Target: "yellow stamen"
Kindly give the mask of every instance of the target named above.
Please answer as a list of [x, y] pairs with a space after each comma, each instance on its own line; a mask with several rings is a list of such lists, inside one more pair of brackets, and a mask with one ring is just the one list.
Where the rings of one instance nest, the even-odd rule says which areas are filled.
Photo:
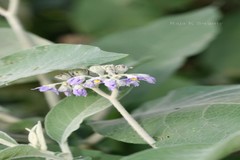
[[134, 77], [129, 79], [133, 80], [131, 81], [137, 81], [138, 79]]
[[98, 83], [102, 82], [98, 79], [94, 80], [94, 83]]

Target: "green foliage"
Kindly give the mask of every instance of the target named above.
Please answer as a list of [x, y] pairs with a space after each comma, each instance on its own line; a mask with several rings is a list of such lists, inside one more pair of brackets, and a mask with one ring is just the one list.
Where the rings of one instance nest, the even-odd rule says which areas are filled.
[[84, 32], [89, 34], [98, 35], [103, 35], [118, 31], [124, 30], [135, 27], [143, 25], [157, 18], [169, 10], [176, 8], [181, 8], [189, 3], [193, 0], [184, 0], [180, 1], [176, 0], [170, 2], [165, 0], [100, 0], [102, 1], [96, 0], [75, 0], [73, 3], [71, 12], [70, 13], [70, 18], [74, 29], [80, 32]]
[[57, 70], [65, 70], [70, 69], [79, 68], [83, 67], [84, 68], [90, 65], [97, 64], [105, 63], [122, 58], [126, 56], [125, 54], [119, 54], [108, 52], [103, 51], [96, 47], [89, 46], [85, 45], [76, 45], [58, 44], [50, 45], [38, 47], [22, 51], [0, 59], [0, 85], [3, 85], [19, 79], [40, 74], [42, 74]]
[[[21, 50], [22, 50], [21, 42], [17, 41], [18, 40], [15, 34], [12, 29], [8, 28], [0, 28], [0, 34], [2, 39], [0, 45], [0, 58], [10, 55]], [[41, 45], [47, 45], [53, 43], [47, 40], [37, 36], [33, 34], [28, 33], [29, 37], [34, 43], [36, 46]]]
[[[240, 74], [239, 69], [240, 65], [239, 60], [240, 56], [240, 47], [239, 43], [240, 39], [240, 23], [239, 19], [240, 15], [240, 12], [236, 12], [225, 16], [223, 20], [219, 25], [222, 25], [222, 31], [217, 38], [210, 46], [205, 53], [202, 58], [202, 63], [211, 70], [213, 70], [215, 74], [219, 74], [223, 76], [234, 77], [239, 77]], [[218, 63], [212, 63], [216, 61]]]
[[11, 145], [17, 145], [18, 143], [11, 137], [5, 133], [1, 131], [0, 132], [0, 144], [6, 145], [10, 144]]
[[19, 145], [17, 146], [8, 148], [0, 151], [0, 159], [4, 160], [11, 159], [16, 159], [26, 157], [36, 157], [49, 158], [55, 160], [62, 160], [62, 159], [56, 156], [49, 154], [44, 153], [28, 145]]
[[138, 72], [148, 73], [156, 77], [158, 81], [156, 86], [143, 86], [130, 95], [137, 95], [134, 97], [130, 96], [127, 102], [143, 102], [150, 99], [143, 98], [139, 99], [137, 98], [138, 94], [145, 92], [154, 97], [156, 89], [161, 90], [160, 84], [170, 77], [178, 68], [182, 66], [186, 58], [186, 57], [194, 55], [204, 50], [216, 35], [220, 27], [216, 25], [209, 25], [199, 24], [199, 22], [203, 22], [209, 23], [217, 21], [220, 15], [218, 11], [215, 7], [208, 7], [203, 9], [180, 15], [166, 17], [156, 21], [146, 26], [125, 32], [113, 34], [97, 41], [94, 44], [105, 50], [123, 53], [129, 53], [129, 56], [120, 62], [134, 66], [133, 71]]
[[[238, 124], [240, 111], [239, 107], [240, 99], [239, 100], [240, 94], [239, 86], [219, 86], [217, 87], [195, 87], [185, 88], [171, 92], [165, 97], [147, 103], [135, 111], [133, 115], [139, 122], [158, 142], [158, 147], [181, 145], [181, 146], [193, 144], [198, 145], [210, 144], [214, 147], [221, 147], [223, 142], [228, 144], [226, 152], [227, 154], [235, 151], [237, 143], [228, 143], [228, 138], [231, 137], [238, 138], [238, 133], [240, 129]], [[121, 141], [133, 143], [143, 143], [142, 139], [141, 139], [122, 118], [117, 120], [112, 120], [100, 122], [96, 122], [91, 124], [95, 131], [105, 136], [113, 138]]]
[[81, 149], [80, 154], [78, 150], [78, 152], [80, 155], [84, 156], [88, 156], [92, 157], [93, 160], [119, 160], [123, 157], [121, 156], [111, 155], [103, 153], [98, 151], [92, 150], [82, 150]]
[[[0, 131], [0, 159], [6, 160], [10, 159], [39, 160], [43, 159], [62, 160], [186, 160], [220, 160], [235, 152], [239, 152], [240, 142], [240, 85], [212, 86], [198, 86], [211, 80], [214, 85], [224, 80], [229, 83], [239, 83], [238, 61], [240, 49], [238, 44], [240, 35], [239, 11], [240, 3], [235, 0], [221, 0], [209, 6], [210, 1], [178, 0], [167, 1], [163, 0], [62, 0], [54, 2], [46, 0], [41, 1], [24, 1], [19, 12], [26, 28], [39, 33], [32, 34], [21, 30], [21, 27], [6, 24], [12, 16], [12, 22], [18, 16], [9, 15], [0, 20], [0, 26], [9, 28], [0, 28], [0, 86], [5, 88], [1, 90], [0, 103], [0, 129], [6, 132]], [[111, 89], [104, 92], [111, 95], [102, 94], [101, 90], [90, 90], [83, 83], [79, 85], [63, 83], [61, 87], [68, 90], [72, 93], [74, 89], [87, 89], [88, 97], [79, 97], [71, 96], [63, 99], [49, 111], [46, 104], [35, 91], [28, 91], [40, 84], [30, 83], [25, 78], [35, 79], [39, 75], [49, 73], [50, 80], [58, 71], [82, 68], [105, 63], [124, 64], [130, 67], [129, 72], [149, 74], [157, 79], [157, 83], [153, 85], [142, 84], [129, 95], [125, 97], [129, 90], [123, 90], [119, 83], [121, 94], [117, 96], [112, 90], [114, 83], [103, 78], [119, 80], [119, 74], [112, 74], [110, 65], [93, 68], [105, 71], [104, 75], [99, 77], [104, 84], [99, 85], [101, 89], [104, 85]], [[120, 118], [115, 109], [104, 111], [111, 106], [111, 101], [118, 108], [117, 98], [121, 99], [127, 110], [131, 110], [134, 117], [140, 124], [157, 142], [157, 149], [149, 149], [145, 142], [130, 126], [125, 119]], [[85, 37], [91, 45], [55, 44], [34, 34], [46, 35], [52, 41], [72, 43], [85, 42]], [[26, 35], [33, 44], [32, 48], [24, 49], [18, 37]], [[0, 1], [0, 7], [7, 9], [14, 2]], [[94, 132], [99, 133], [107, 138], [97, 145], [101, 138], [97, 137]], [[88, 79], [96, 76], [94, 71], [84, 77]], [[137, 83], [134, 78], [120, 81], [127, 86], [127, 80]], [[45, 123], [42, 128], [39, 120], [45, 119]], [[25, 127], [29, 128], [29, 136], [26, 135]], [[14, 119], [20, 119], [17, 123], [13, 123]], [[44, 130], [51, 139], [45, 137]], [[91, 117], [98, 112], [102, 114]], [[238, 154], [233, 160], [239, 159]], [[193, 86], [178, 89], [183, 86]], [[10, 87], [4, 86], [15, 83]], [[5, 13], [1, 9], [0, 14]], [[21, 83], [16, 84], [17, 79]]]
[[[86, 97], [68, 97], [64, 99], [58, 104], [48, 113], [46, 117], [45, 122], [46, 131], [49, 136], [56, 141], [61, 144], [65, 143], [67, 139], [73, 131], [77, 130], [85, 119], [111, 106], [112, 104], [106, 99], [102, 97], [95, 94], [91, 94]], [[121, 96], [122, 96], [126, 95], [129, 91], [130, 90], [126, 90], [122, 91]]]
[[47, 133], [51, 138], [55, 140], [59, 143], [61, 144], [65, 142], [71, 133], [79, 128], [80, 124], [82, 123], [84, 119], [96, 113], [105, 109], [112, 105], [106, 99], [99, 96], [93, 95], [92, 95], [85, 98], [83, 97], [70, 97], [66, 98], [63, 100], [56, 106], [50, 111], [46, 117], [45, 125]]

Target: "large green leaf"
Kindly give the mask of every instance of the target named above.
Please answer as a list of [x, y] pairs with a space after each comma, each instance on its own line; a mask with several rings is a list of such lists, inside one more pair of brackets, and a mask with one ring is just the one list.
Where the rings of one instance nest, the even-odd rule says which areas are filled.
[[[240, 129], [240, 125], [237, 124], [240, 120], [240, 85], [233, 86], [195, 87], [184, 88], [171, 92], [165, 97], [147, 103], [134, 112], [134, 116], [139, 122], [156, 140], [158, 146], [192, 145], [193, 144], [199, 145], [220, 143], [220, 141], [225, 141], [226, 137], [230, 137], [236, 134]], [[135, 133], [123, 119], [116, 119], [116, 120], [97, 122], [91, 124], [92, 127], [99, 133], [105, 136], [113, 138], [121, 141], [133, 143], [144, 143], [142, 139]], [[228, 148], [234, 147], [230, 143]], [[233, 148], [229, 152], [235, 151]]]
[[121, 156], [106, 154], [102, 152], [94, 150], [76, 150], [76, 152], [80, 155], [85, 157], [88, 156], [92, 158], [94, 160], [118, 160], [123, 157]]
[[30, 146], [26, 145], [17, 145], [19, 146], [11, 147], [7, 148], [1, 151], [0, 152], [0, 159], [3, 160], [9, 160], [27, 157], [36, 157], [49, 158], [53, 160], [63, 160], [62, 158], [56, 157], [56, 156], [44, 153]]
[[[7, 56], [14, 53], [19, 51], [23, 49], [22, 48], [21, 44], [15, 34], [12, 29], [8, 28], [0, 28], [0, 58], [6, 56]], [[46, 45], [51, 44], [51, 42], [33, 34], [28, 33], [29, 37], [33, 42], [36, 45]]]
[[240, 144], [240, 132], [237, 132], [237, 133], [223, 140], [218, 143], [213, 145], [211, 144], [198, 144], [180, 145], [176, 145], [159, 147], [158, 149], [152, 149], [137, 153], [121, 159], [122, 160], [146, 160], [144, 159], [159, 160], [161, 157], [161, 160], [219, 160], [234, 152], [239, 150]]
[[11, 137], [5, 133], [1, 131], [0, 132], [0, 144], [7, 145], [5, 146], [13, 145], [17, 145], [18, 143]]
[[210, 46], [206, 52], [207, 53], [203, 54], [202, 63], [208, 67], [208, 70], [211, 70], [215, 72], [215, 74], [220, 74], [226, 76], [235, 76], [239, 77], [240, 74], [239, 69], [240, 65], [239, 61], [240, 57], [240, 47], [239, 43], [240, 39], [240, 12], [236, 12], [236, 13], [229, 14], [225, 16], [222, 22], [222, 31], [216, 39]]
[[90, 95], [87, 97], [69, 97], [64, 99], [47, 114], [45, 122], [45, 126], [47, 134], [53, 139], [57, 141], [59, 143], [64, 143], [73, 131], [77, 130], [84, 119], [96, 113], [105, 109], [110, 106], [111, 106], [110, 102], [104, 98], [94, 95]]
[[101, 39], [94, 44], [104, 49], [110, 51], [125, 53], [129, 53], [128, 62], [135, 63], [139, 63], [143, 64], [136, 68], [136, 70], [141, 71], [146, 71], [152, 73], [157, 73], [152, 71], [158, 71], [157, 75], [162, 77], [167, 74], [170, 70], [174, 70], [179, 67], [186, 57], [198, 53], [203, 50], [216, 35], [219, 29], [217, 25], [211, 24], [218, 20], [220, 15], [217, 9], [213, 7], [208, 7], [203, 9], [192, 12], [179, 15], [166, 17], [152, 23], [146, 26], [136, 29], [125, 32], [114, 34]]
[[143, 101], [147, 100], [144, 96], [140, 99], [136, 97], [141, 93], [147, 93], [150, 95], [155, 94], [150, 91], [157, 87], [159, 88], [161, 83], [167, 79], [173, 72], [181, 66], [187, 57], [199, 53], [204, 50], [215, 37], [219, 30], [219, 25], [215, 25], [220, 16], [218, 10], [214, 7], [208, 7], [199, 10], [179, 15], [176, 15], [163, 18], [143, 27], [125, 32], [114, 34], [106, 37], [94, 43], [96, 45], [108, 51], [113, 51], [118, 52], [129, 53], [128, 58], [120, 62], [135, 66], [133, 71], [149, 73], [158, 78], [157, 86], [145, 86], [135, 91], [132, 95], [137, 95], [129, 100], [128, 101]]
[[[61, 144], [65, 142], [72, 132], [78, 129], [83, 121], [85, 119], [92, 115], [101, 111], [111, 106], [111, 103], [106, 99], [102, 97], [95, 94], [90, 94], [86, 97], [68, 97], [59, 102], [47, 115], [45, 121], [45, 125], [46, 131], [49, 136], [56, 141]], [[126, 90], [121, 91], [120, 98], [127, 94], [130, 90], [131, 89], [126, 89]]]
[[6, 84], [13, 81], [18, 79], [36, 75], [50, 72], [56, 70], [62, 70], [78, 68], [82, 67], [86, 67], [90, 65], [97, 64], [105, 63], [116, 60], [122, 58], [126, 56], [125, 54], [119, 54], [108, 52], [103, 51], [96, 47], [84, 45], [77, 45], [57, 44], [53, 44], [55, 45], [50, 45], [37, 47], [19, 52], [16, 53], [9, 56], [3, 57], [0, 61], [0, 85]]
[[70, 19], [74, 29], [80, 32], [84, 32], [90, 34], [101, 35], [131, 28], [143, 25], [154, 19], [158, 18], [160, 16], [165, 12], [179, 8], [183, 8], [187, 6], [187, 5], [194, 0], [180, 0], [182, 1], [176, 0], [169, 1], [163, 0], [126, 0], [128, 1], [120, 0], [84, 0], [78, 1], [80, 0], [74, 0], [73, 3], [72, 8], [70, 12]]

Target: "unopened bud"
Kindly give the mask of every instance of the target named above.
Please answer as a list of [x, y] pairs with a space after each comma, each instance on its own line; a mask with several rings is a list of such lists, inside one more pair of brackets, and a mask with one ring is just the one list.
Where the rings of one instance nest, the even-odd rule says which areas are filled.
[[122, 74], [128, 71], [129, 67], [128, 69], [128, 66], [121, 64], [120, 65], [116, 65], [115, 68], [116, 73], [118, 74]]
[[26, 128], [27, 131], [29, 131], [28, 140], [31, 143], [28, 145], [34, 146], [32, 147], [39, 148], [41, 150], [46, 151], [47, 149], [47, 147], [43, 133], [43, 131], [42, 126], [40, 121], [38, 121], [38, 123], [31, 129]]
[[104, 75], [105, 70], [101, 67], [103, 66], [97, 65], [95, 66], [91, 66], [88, 70], [101, 76], [102, 75]]
[[106, 65], [102, 66], [106, 73], [108, 73], [110, 75], [115, 75], [116, 73], [115, 66], [112, 64], [108, 65]]

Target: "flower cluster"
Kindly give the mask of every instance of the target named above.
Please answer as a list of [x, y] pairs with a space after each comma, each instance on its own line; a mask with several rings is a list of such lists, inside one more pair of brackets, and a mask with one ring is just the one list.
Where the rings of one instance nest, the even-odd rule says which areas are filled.
[[110, 64], [112, 65], [103, 65], [91, 66], [90, 68], [86, 69], [82, 69], [71, 71], [55, 76], [55, 78], [56, 78], [63, 81], [63, 82], [46, 85], [41, 86], [33, 89], [34, 90], [39, 90], [40, 92], [51, 91], [57, 94], [59, 94], [59, 92], [62, 92], [67, 96], [73, 95], [86, 97], [87, 95], [87, 90], [85, 89], [90, 89], [99, 87], [99, 85], [103, 85], [105, 86], [111, 91], [118, 88], [128, 86], [126, 87], [132, 86], [136, 87], [139, 86], [140, 81], [145, 81], [149, 83], [153, 84], [156, 82], [155, 78], [149, 75], [145, 74], [126, 74], [129, 68], [125, 65], [114, 65]]

